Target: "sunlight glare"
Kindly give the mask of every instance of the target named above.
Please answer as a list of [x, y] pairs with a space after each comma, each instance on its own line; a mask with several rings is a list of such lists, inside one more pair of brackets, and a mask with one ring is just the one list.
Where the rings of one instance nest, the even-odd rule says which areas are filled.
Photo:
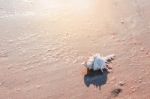
[[90, 8], [91, 4], [91, 1], [90, 3], [91, 0], [68, 0], [64, 1], [58, 0], [38, 0], [38, 5], [37, 3], [36, 9], [40, 11], [45, 11], [46, 10], [50, 12], [52, 12], [59, 11], [65, 9], [69, 9], [75, 11], [82, 11]]
[[71, 2], [75, 10], [76, 9], [83, 10], [84, 9], [88, 9], [89, 8], [91, 4], [90, 0], [72, 0]]

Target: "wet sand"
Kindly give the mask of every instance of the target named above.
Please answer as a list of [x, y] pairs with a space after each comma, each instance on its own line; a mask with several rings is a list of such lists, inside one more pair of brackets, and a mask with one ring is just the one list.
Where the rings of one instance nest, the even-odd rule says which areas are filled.
[[[150, 0], [82, 0], [84, 1], [76, 0], [68, 0], [64, 1], [58, 0], [0, 0], [0, 99], [84, 99], [82, 98], [91, 99], [149, 99], [150, 95], [150, 42], [150, 18]], [[103, 56], [114, 53], [116, 55], [116, 59], [110, 64], [113, 68], [111, 73], [106, 73], [102, 74], [98, 72], [91, 74], [87, 74], [86, 68], [80, 64], [87, 59], [87, 57], [96, 53], [101, 53]], [[116, 96], [112, 95], [113, 90], [117, 87], [120, 82], [125, 83], [121, 87], [122, 91]]]

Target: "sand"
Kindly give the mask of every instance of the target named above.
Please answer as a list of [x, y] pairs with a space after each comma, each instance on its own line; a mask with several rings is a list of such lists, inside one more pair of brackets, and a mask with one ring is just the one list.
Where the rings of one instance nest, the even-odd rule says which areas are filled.
[[[64, 1], [60, 0], [0, 0], [0, 99], [85, 99], [140, 99], [149, 99], [150, 95], [150, 42], [150, 9], [150, 0], [75, 0], [68, 0]], [[113, 53], [117, 56], [114, 61], [109, 65], [112, 66], [112, 72], [102, 74], [99, 72], [95, 72], [91, 74], [87, 74], [87, 69], [80, 64], [88, 58], [91, 54], [100, 53], [105, 56]]]

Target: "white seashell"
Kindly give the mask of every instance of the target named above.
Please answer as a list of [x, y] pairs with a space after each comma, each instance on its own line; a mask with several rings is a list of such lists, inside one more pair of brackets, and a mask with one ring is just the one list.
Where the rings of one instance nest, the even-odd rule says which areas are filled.
[[103, 57], [99, 54], [96, 54], [90, 57], [89, 58], [83, 65], [87, 68], [91, 70], [97, 71], [95, 70], [101, 70], [103, 73], [103, 69], [108, 69], [107, 66], [107, 62], [113, 60], [115, 56], [114, 54], [106, 56], [107, 57]]
[[116, 57], [114, 56], [116, 55], [113, 54], [109, 55], [105, 57], [103, 58], [108, 62], [114, 59]]

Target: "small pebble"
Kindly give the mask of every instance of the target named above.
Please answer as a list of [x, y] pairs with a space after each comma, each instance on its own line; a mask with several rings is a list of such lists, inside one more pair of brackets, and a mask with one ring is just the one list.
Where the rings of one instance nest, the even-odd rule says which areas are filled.
[[142, 71], [143, 72], [145, 72], [144, 68]]
[[54, 51], [52, 49], [48, 49], [47, 52]]
[[125, 82], [121, 81], [119, 83], [120, 86], [124, 86], [125, 84]]
[[136, 88], [134, 87], [129, 88], [131, 89], [131, 92], [129, 93], [134, 93], [136, 90]]
[[14, 68], [12, 66], [8, 66], [7, 69], [9, 69]]
[[37, 85], [36, 88], [39, 88], [37, 89], [41, 88], [41, 85]]
[[2, 83], [0, 83], [0, 86], [2, 86]]
[[134, 82], [137, 82], [137, 80], [134, 80]]
[[140, 79], [137, 81], [140, 83], [143, 81]]
[[134, 88], [131, 90], [132, 92], [133, 93], [137, 90]]
[[124, 24], [124, 20], [122, 18], [120, 21], [121, 24]]
[[134, 87], [129, 87], [132, 89], [134, 89]]
[[113, 39], [116, 37], [113, 35], [110, 37]]
[[25, 80], [26, 84], [27, 83], [31, 81], [28, 79]]
[[141, 49], [140, 47], [140, 51], [144, 51], [144, 50], [143, 46]]

